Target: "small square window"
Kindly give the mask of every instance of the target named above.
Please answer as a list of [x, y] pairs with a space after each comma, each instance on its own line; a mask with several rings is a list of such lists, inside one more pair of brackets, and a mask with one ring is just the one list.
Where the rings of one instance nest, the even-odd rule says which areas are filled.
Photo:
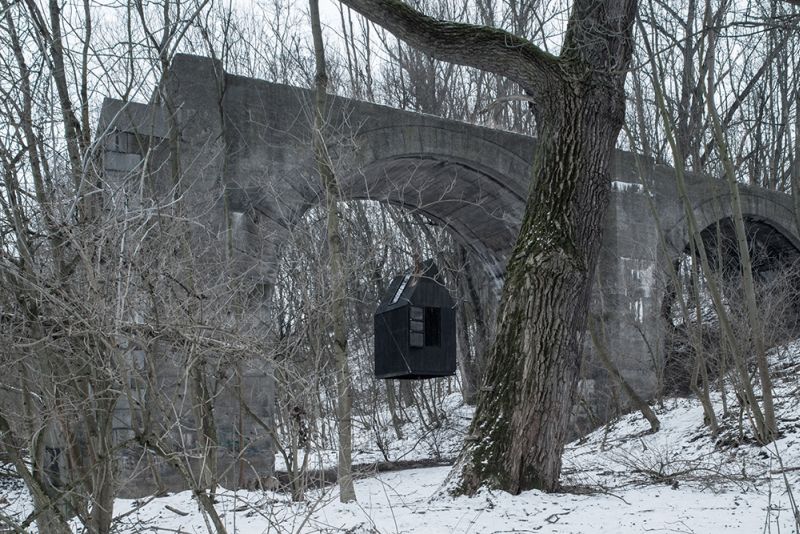
[[425, 346], [441, 346], [441, 310], [438, 308], [426, 307], [424, 310], [424, 320]]

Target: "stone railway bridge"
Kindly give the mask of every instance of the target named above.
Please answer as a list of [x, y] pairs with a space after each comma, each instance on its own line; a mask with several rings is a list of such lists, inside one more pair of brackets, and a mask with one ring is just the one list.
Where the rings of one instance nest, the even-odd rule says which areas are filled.
[[[100, 126], [106, 134], [104, 161], [107, 182], [116, 183], [140, 179], [144, 145], [155, 147], [151, 161], [164, 154], [172, 126], [180, 145], [180, 166], [187, 199], [219, 227], [225, 210], [238, 214], [234, 240], [240, 265], [268, 285], [273, 281], [281, 241], [306, 210], [322, 199], [311, 148], [312, 93], [307, 90], [224, 73], [218, 64], [206, 58], [179, 54], [173, 61], [166, 87], [176, 111], [170, 121], [164, 106], [105, 100]], [[478, 255], [499, 283], [518, 230], [530, 184], [530, 169], [537, 142], [531, 137], [353, 100], [330, 97], [327, 117], [338, 177], [345, 197], [394, 203], [421, 212], [446, 227]], [[593, 308], [604, 318], [609, 351], [621, 371], [638, 391], [647, 397], [655, 391], [657, 372], [653, 363], [663, 361], [665, 326], [662, 309], [668, 266], [688, 248], [688, 230], [684, 210], [677, 194], [674, 170], [619, 151], [612, 166], [613, 191], [606, 219]], [[743, 208], [751, 233], [776, 254], [798, 254], [800, 243], [790, 197], [754, 187], [740, 187]], [[730, 216], [730, 201], [725, 182], [694, 176], [686, 176], [693, 212], [702, 229]], [[656, 220], [665, 234], [665, 243], [660, 242]]]

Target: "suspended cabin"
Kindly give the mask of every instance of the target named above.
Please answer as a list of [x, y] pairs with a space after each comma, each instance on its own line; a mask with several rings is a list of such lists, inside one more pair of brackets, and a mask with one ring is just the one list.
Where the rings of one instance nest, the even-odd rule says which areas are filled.
[[422, 379], [454, 375], [456, 367], [456, 329], [454, 303], [448, 291], [443, 285], [437, 268], [432, 260], [426, 260], [417, 271], [398, 276], [393, 279], [374, 315], [374, 333], [375, 374], [377, 378], [392, 379]]

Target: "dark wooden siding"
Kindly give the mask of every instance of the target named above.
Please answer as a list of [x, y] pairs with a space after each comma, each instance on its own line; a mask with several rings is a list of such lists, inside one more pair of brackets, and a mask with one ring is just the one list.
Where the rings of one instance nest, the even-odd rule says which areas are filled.
[[[393, 279], [375, 315], [374, 323], [375, 327], [375, 375], [379, 378], [429, 378], [454, 375], [456, 367], [456, 349], [455, 312], [452, 300], [446, 288], [432, 278], [412, 277], [408, 279], [407, 275]], [[405, 279], [408, 287], [402, 287]], [[422, 336], [418, 335], [419, 330], [424, 331]]]

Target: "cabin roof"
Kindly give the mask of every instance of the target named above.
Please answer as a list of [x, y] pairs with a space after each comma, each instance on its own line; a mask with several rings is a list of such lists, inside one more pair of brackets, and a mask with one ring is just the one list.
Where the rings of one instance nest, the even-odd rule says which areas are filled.
[[381, 313], [415, 303], [414, 295], [421, 287], [433, 284], [440, 287], [446, 298], [448, 305], [452, 306], [452, 300], [442, 281], [438, 268], [431, 258], [422, 262], [421, 269], [416, 273], [411, 269], [393, 279], [385, 293], [375, 313]]

